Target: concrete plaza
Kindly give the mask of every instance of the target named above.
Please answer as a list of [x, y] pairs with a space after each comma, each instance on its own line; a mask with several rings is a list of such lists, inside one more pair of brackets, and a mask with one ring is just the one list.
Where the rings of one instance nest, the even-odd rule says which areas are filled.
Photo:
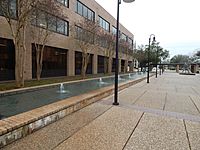
[[157, 78], [152, 77], [149, 84], [143, 81], [124, 90], [119, 93], [119, 106], [112, 106], [113, 97], [111, 96], [86, 107], [30, 135], [7, 146], [3, 149], [17, 149], [24, 150], [36, 149], [75, 150], [109, 150], [123, 150], [121, 149], [130, 150], [163, 150], [161, 149], [180, 150], [185, 149], [192, 150], [200, 150], [200, 75], [192, 76], [181, 75], [174, 73], [165, 73]]

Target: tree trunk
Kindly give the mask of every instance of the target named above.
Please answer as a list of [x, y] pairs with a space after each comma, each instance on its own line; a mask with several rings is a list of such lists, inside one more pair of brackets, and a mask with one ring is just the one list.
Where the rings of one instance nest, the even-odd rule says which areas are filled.
[[17, 38], [15, 41], [16, 41], [15, 44], [15, 77], [16, 87], [24, 87], [24, 69], [25, 55], [25, 51], [23, 45], [23, 44], [20, 39]]
[[127, 71], [128, 65], [128, 61], [125, 60], [124, 71], [125, 74]]
[[108, 59], [107, 57], [104, 57], [104, 74], [108, 73], [108, 62], [109, 64]]
[[36, 77], [38, 81], [41, 79], [42, 68], [43, 64], [42, 65], [43, 61], [43, 56], [44, 46], [40, 47], [39, 45], [35, 45], [36, 49], [36, 68], [37, 66], [36, 71]]
[[40, 54], [39, 50], [37, 46], [35, 46], [36, 50], [36, 79], [39, 80], [40, 80], [40, 76], [41, 72], [40, 70], [40, 66], [39, 61], [40, 63], [39, 59], [40, 61]]
[[112, 72], [112, 57], [109, 57], [108, 66], [108, 74], [111, 74]]
[[81, 74], [82, 77], [85, 78], [86, 74], [87, 67], [88, 63], [89, 55], [87, 54], [82, 53], [82, 61]]

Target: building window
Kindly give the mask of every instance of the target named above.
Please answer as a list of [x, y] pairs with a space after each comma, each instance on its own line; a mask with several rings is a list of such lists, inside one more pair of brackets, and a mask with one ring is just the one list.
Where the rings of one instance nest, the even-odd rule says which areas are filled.
[[89, 8], [79, 1], [77, 0], [76, 11], [78, 14], [92, 21], [96, 20], [95, 19], [95, 15], [94, 11], [93, 11]]
[[84, 41], [89, 43], [94, 44], [94, 34], [92, 32], [85, 30], [82, 28], [78, 26], [75, 26], [76, 38], [79, 40]]
[[15, 78], [15, 49], [13, 41], [9, 39], [6, 39], [0, 38], [0, 81], [14, 80]]
[[[82, 61], [83, 57], [82, 56], [82, 52], [80, 52], [76, 51], [75, 54], [75, 75], [80, 75], [81, 73], [82, 65]], [[92, 65], [93, 59], [93, 54], [90, 54], [87, 67], [86, 72], [86, 74], [92, 74], [92, 67], [93, 69]]]
[[113, 25], [112, 28], [112, 34], [115, 35], [116, 35], [117, 31], [117, 30]]
[[128, 38], [129, 47], [132, 51], [133, 47], [133, 40], [130, 38]]
[[51, 32], [52, 31], [56, 32], [57, 28], [57, 18], [49, 14], [48, 17], [48, 28]]
[[58, 2], [67, 7], [69, 7], [69, 0], [57, 0]]
[[64, 20], [58, 19], [57, 22], [58, 26], [57, 27], [57, 32], [62, 33], [66, 32], [65, 31], [65, 24]]
[[109, 32], [110, 32], [110, 23], [106, 21], [106, 20], [99, 16], [99, 26], [103, 28], [105, 30]]
[[66, 21], [55, 16], [49, 14], [43, 11], [38, 10], [34, 12], [33, 13], [33, 18], [31, 22], [33, 26], [34, 24], [35, 26], [44, 28], [49, 30], [55, 32], [69, 36], [67, 35], [69, 35], [68, 30], [69, 32], [69, 26], [68, 21]]
[[123, 32], [121, 35], [121, 39], [125, 41], [127, 41], [127, 34], [126, 36]]
[[[41, 76], [42, 78], [49, 77], [53, 77], [66, 76], [67, 74], [67, 51], [66, 49], [62, 49], [54, 47], [45, 46], [43, 54], [43, 64]], [[32, 44], [32, 74], [33, 78], [36, 78], [36, 49], [34, 44]]]
[[5, 16], [10, 18], [14, 18], [13, 19], [17, 17], [17, 4], [16, 0], [9, 0], [5, 1], [0, 1], [0, 4], [3, 9], [4, 7], [4, 10], [1, 9], [0, 11], [0, 15]]

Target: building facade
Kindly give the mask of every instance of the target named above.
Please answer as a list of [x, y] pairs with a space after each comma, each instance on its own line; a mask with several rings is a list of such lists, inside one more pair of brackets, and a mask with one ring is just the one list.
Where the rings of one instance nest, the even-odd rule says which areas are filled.
[[[43, 68], [41, 76], [43, 78], [65, 76], [70, 76], [79, 75], [81, 67], [82, 52], [80, 48], [74, 44], [70, 28], [77, 22], [86, 18], [92, 21], [98, 22], [99, 26], [104, 30], [109, 33], [116, 34], [116, 19], [112, 16], [94, 0], [58, 0], [54, 1], [62, 8], [64, 16], [67, 16], [62, 18], [56, 17], [52, 15], [50, 19], [55, 21], [55, 25], [50, 27], [52, 33], [46, 45], [44, 50], [43, 61]], [[8, 24], [5, 18], [0, 14], [0, 77], [0, 81], [14, 80], [15, 66], [15, 51], [13, 42], [13, 38]], [[28, 80], [36, 78], [36, 51], [34, 43], [31, 37], [30, 31], [27, 31], [26, 36], [26, 46], [27, 48], [25, 64], [25, 80]], [[103, 61], [105, 58], [104, 48], [100, 46], [94, 50], [90, 52], [90, 57], [86, 73], [89, 74], [94, 74], [103, 73], [104, 65]], [[125, 64], [128, 63], [129, 67], [128, 71], [132, 71], [134, 60], [132, 56], [126, 56], [128, 55], [123, 53], [120, 57], [119, 64], [119, 72], [125, 71]], [[129, 31], [122, 25], [120, 23], [120, 38], [122, 39], [131, 45], [130, 50], [134, 51], [133, 50], [133, 45], [134, 35]], [[43, 13], [38, 11], [35, 15], [39, 14], [36, 24], [39, 26], [43, 26], [42, 17]], [[16, 4], [16, 0], [12, 0], [11, 3], [12, 9], [15, 10]], [[112, 71], [114, 70], [115, 61], [113, 61], [113, 68]], [[113, 53], [113, 60], [115, 59], [115, 55]]]

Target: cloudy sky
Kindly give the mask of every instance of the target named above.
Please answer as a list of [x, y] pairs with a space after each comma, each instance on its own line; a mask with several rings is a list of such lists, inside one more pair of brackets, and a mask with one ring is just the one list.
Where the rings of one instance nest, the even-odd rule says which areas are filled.
[[[156, 34], [156, 40], [159, 41], [161, 46], [166, 49], [170, 51], [170, 55], [171, 57], [177, 54], [192, 54], [196, 49], [200, 49], [200, 0], [136, 0], [132, 3], [126, 3], [122, 2], [120, 6], [120, 22], [130, 31], [135, 35], [135, 40], [137, 43], [137, 45], [144, 44], [148, 44], [148, 39], [150, 34]], [[95, 0], [103, 7], [112, 15], [116, 18], [117, 0]]]

